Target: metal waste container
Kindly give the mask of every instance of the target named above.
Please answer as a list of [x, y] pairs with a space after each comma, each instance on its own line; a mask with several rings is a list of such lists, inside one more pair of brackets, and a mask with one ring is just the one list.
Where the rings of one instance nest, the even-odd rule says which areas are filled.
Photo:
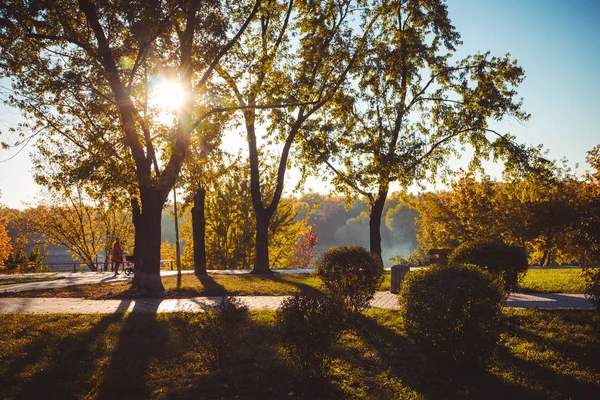
[[400, 288], [401, 283], [404, 278], [410, 269], [408, 265], [395, 265], [391, 267], [391, 284], [390, 293], [398, 293]]

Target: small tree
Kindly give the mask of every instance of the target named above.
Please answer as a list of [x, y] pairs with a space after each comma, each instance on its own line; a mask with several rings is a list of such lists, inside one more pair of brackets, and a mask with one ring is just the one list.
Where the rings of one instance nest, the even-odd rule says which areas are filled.
[[91, 198], [85, 194], [87, 190], [77, 187], [71, 190], [50, 191], [51, 196], [42, 200], [38, 206], [30, 209], [21, 216], [19, 224], [26, 234], [42, 236], [47, 242], [66, 247], [68, 251], [72, 253], [73, 258], [81, 260], [87, 264], [90, 268], [94, 268], [96, 256], [103, 252], [106, 259], [110, 259], [112, 247], [117, 236], [123, 239], [128, 243], [133, 243], [133, 225], [131, 221], [131, 217], [127, 211]]
[[314, 249], [318, 241], [317, 235], [315, 231], [310, 228], [300, 236], [292, 254], [290, 264], [291, 267], [306, 269], [313, 265], [316, 260], [317, 256]]
[[1, 266], [9, 256], [12, 250], [12, 246], [10, 242], [10, 238], [6, 229], [8, 222], [8, 217], [6, 211], [4, 207], [0, 206], [0, 264]]
[[171, 243], [167, 240], [165, 240], [161, 245], [160, 252], [161, 256], [161, 260], [169, 260], [174, 261], [176, 258], [176, 253], [175, 244]]

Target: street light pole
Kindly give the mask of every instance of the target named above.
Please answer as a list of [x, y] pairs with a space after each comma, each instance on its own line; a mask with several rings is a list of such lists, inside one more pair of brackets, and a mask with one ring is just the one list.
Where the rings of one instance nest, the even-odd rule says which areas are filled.
[[176, 247], [176, 253], [177, 275], [177, 288], [179, 289], [181, 286], [181, 277], [182, 273], [181, 266], [180, 247], [179, 240], [178, 215], [177, 208], [176, 191], [173, 187], [174, 207], [174, 214], [176, 242], [175, 241]]

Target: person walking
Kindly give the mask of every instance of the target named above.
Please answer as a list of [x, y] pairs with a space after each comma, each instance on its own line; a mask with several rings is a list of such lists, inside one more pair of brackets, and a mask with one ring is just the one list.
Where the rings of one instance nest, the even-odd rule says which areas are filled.
[[124, 253], [121, 244], [120, 238], [117, 237], [116, 240], [115, 245], [114, 243], [112, 254], [112, 258], [114, 266], [114, 276], [118, 276], [118, 270], [119, 266], [123, 264], [123, 255]]

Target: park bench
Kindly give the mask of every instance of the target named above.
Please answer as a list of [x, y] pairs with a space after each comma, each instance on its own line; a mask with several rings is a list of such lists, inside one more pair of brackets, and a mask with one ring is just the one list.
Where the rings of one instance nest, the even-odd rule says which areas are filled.
[[[391, 276], [390, 293], [398, 293], [402, 282], [406, 275], [410, 271], [410, 267], [407, 265], [395, 265], [391, 267]], [[432, 249], [429, 251], [430, 261], [431, 264], [446, 264], [449, 256], [453, 249]]]

